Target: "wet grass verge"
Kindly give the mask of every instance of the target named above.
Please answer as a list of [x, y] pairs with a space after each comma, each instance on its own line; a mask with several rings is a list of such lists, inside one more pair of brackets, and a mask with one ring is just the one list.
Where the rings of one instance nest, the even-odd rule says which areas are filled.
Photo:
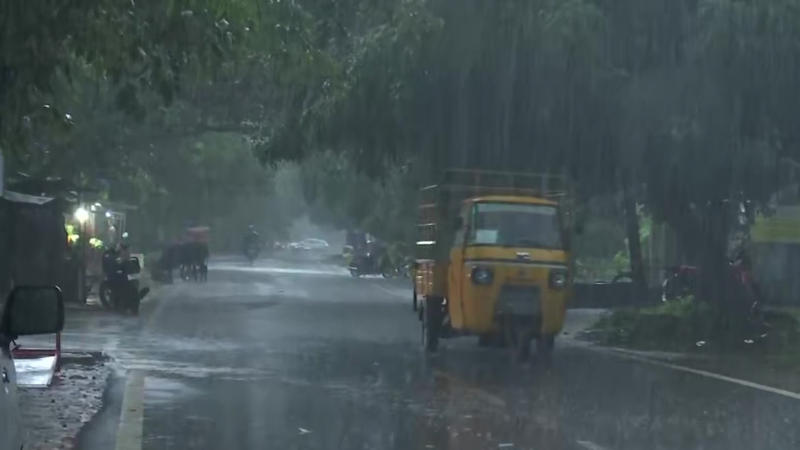
[[584, 333], [583, 338], [598, 344], [639, 350], [672, 352], [716, 356], [738, 356], [756, 360], [774, 367], [800, 368], [800, 322], [797, 314], [786, 310], [768, 310], [763, 314], [767, 327], [740, 326], [730, 326], [730, 322], [722, 321], [718, 312], [709, 304], [689, 298], [650, 307], [618, 309], [601, 318], [588, 330]]

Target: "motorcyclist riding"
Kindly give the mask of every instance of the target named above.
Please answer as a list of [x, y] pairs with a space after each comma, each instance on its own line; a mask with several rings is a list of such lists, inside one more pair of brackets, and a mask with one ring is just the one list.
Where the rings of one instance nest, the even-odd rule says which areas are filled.
[[260, 237], [256, 230], [254, 225], [249, 225], [248, 230], [243, 239], [243, 252], [247, 258], [251, 263], [256, 259], [260, 250]]

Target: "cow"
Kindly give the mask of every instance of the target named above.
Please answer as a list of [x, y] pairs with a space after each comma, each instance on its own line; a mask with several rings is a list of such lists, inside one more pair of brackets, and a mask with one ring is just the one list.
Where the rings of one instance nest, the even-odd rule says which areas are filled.
[[169, 245], [163, 251], [158, 264], [163, 277], [166, 282], [171, 283], [173, 270], [178, 269], [179, 277], [184, 280], [207, 281], [207, 262], [209, 255], [208, 245], [204, 242], [189, 241]]
[[203, 281], [207, 281], [207, 263], [209, 252], [207, 243], [190, 241], [180, 244], [178, 251], [178, 260], [181, 277], [186, 280]]

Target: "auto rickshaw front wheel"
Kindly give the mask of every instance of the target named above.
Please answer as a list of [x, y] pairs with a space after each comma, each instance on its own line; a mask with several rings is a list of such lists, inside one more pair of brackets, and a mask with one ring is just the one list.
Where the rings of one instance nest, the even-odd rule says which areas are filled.
[[437, 350], [443, 316], [442, 307], [442, 299], [434, 297], [430, 298], [426, 297], [422, 309], [422, 319], [421, 323], [422, 333], [422, 344], [425, 351], [431, 353]]

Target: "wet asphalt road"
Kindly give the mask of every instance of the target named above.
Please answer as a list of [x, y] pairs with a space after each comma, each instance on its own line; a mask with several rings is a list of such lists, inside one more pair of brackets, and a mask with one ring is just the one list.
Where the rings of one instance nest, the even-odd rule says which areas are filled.
[[[109, 448], [118, 432], [119, 409], [125, 395], [139, 395], [143, 413], [141, 447], [147, 449], [486, 449], [505, 448], [528, 449], [800, 449], [800, 401], [734, 384], [625, 359], [575, 343], [567, 336], [558, 342], [552, 367], [515, 364], [504, 350], [479, 348], [474, 337], [445, 341], [437, 356], [427, 357], [420, 350], [419, 329], [404, 282], [374, 278], [352, 279], [342, 268], [313, 261], [262, 260], [252, 268], [232, 259], [212, 263], [208, 283], [179, 283], [159, 289], [138, 318], [93, 314], [70, 318], [64, 340], [67, 348], [100, 347], [115, 359], [120, 375], [107, 392], [109, 407], [80, 436], [83, 449]], [[133, 394], [126, 391], [132, 376], [142, 380], [142, 389]]]

